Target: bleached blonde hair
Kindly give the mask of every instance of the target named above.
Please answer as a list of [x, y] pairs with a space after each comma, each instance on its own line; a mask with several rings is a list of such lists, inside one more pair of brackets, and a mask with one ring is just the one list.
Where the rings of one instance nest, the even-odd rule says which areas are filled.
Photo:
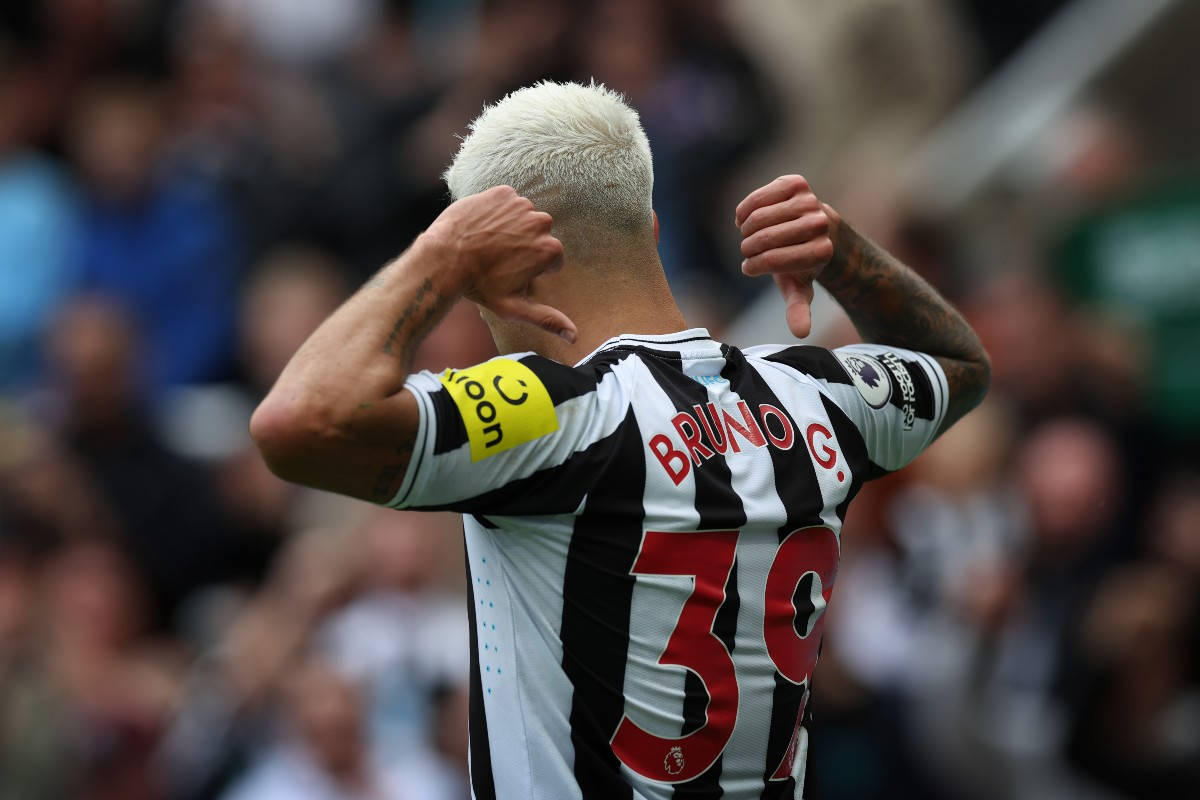
[[541, 82], [515, 91], [485, 109], [470, 125], [470, 130], [444, 176], [454, 200], [500, 185], [509, 185], [555, 217], [556, 230], [562, 226], [596, 228], [628, 232], [646, 231], [651, 225], [652, 157], [639, 117], [620, 94], [599, 84]]

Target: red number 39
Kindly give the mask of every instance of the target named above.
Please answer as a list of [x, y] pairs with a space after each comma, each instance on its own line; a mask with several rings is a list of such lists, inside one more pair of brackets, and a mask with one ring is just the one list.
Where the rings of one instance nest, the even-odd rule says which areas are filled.
[[[736, 556], [739, 531], [666, 532], [646, 531], [632, 574], [694, 577], [694, 585], [658, 663], [685, 667], [701, 680], [709, 697], [705, 723], [687, 736], [672, 738], [653, 735], [624, 714], [610, 742], [614, 752], [625, 765], [640, 775], [659, 782], [678, 783], [698, 777], [717, 760], [730, 739], [738, 715], [739, 689], [732, 657], [712, 628], [725, 596], [725, 587]], [[811, 677], [824, 624], [824, 609], [832, 591], [839, 551], [836, 536], [825, 526], [793, 530], [780, 544], [770, 568], [764, 590], [764, 638], [767, 651], [779, 674], [796, 685], [807, 683]], [[793, 599], [801, 579], [811, 572], [820, 581], [822, 601], [801, 621]], [[772, 779], [786, 778], [791, 772], [796, 746], [794, 734]]]

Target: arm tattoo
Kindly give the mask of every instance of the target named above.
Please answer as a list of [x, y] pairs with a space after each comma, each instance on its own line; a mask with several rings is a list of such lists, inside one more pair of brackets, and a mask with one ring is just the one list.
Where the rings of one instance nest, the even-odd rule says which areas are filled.
[[987, 354], [977, 336], [956, 309], [922, 278], [894, 257], [842, 222], [837, 230], [834, 255], [819, 279], [846, 311], [864, 340], [923, 352], [935, 357], [945, 372], [949, 389], [947, 413], [939, 434], [977, 405], [986, 393], [990, 372]]
[[398, 356], [407, 364], [413, 350], [439, 319], [448, 301], [439, 293], [434, 291], [431, 280], [427, 277], [417, 289], [411, 301], [394, 324], [382, 348], [384, 354]]
[[415, 439], [415, 433], [396, 447], [397, 463], [382, 467], [371, 490], [371, 501], [378, 503], [386, 503], [394, 497], [410, 463]]

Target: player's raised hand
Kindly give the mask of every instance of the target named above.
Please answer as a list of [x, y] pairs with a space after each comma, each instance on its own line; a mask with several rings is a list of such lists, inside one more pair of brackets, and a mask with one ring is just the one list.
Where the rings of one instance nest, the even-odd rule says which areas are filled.
[[807, 337], [811, 328], [811, 303], [813, 296], [813, 283], [833, 255], [834, 247], [830, 234], [831, 221], [837, 217], [831, 208], [821, 203], [805, 179], [799, 175], [785, 175], [750, 193], [736, 208], [735, 219], [743, 238], [741, 249], [743, 256], [742, 271], [749, 276], [771, 274], [787, 304], [787, 320], [790, 331], [799, 338]]
[[533, 280], [540, 275], [559, 269], [563, 261], [563, 244], [551, 234], [552, 219], [549, 214], [535, 210], [533, 203], [508, 186], [497, 186], [478, 194], [462, 198], [445, 209], [424, 234], [441, 243], [453, 256], [453, 267], [462, 281], [464, 295], [505, 319], [530, 323], [573, 342], [578, 334], [570, 318], [556, 308], [532, 300], [529, 296]]

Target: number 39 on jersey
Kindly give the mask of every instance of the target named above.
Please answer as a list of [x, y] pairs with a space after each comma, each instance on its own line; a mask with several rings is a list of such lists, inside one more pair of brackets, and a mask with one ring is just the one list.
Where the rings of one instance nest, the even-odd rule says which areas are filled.
[[[705, 772], [719, 757], [732, 736], [741, 699], [733, 658], [713, 629], [735, 559], [740, 531], [669, 532], [647, 531], [632, 571], [635, 575], [678, 576], [693, 579], [693, 586], [658, 663], [686, 668], [700, 679], [709, 697], [704, 725], [683, 737], [665, 737], [650, 733], [626, 713], [610, 741], [614, 752], [629, 769], [651, 780], [669, 783], [690, 781]], [[768, 655], [779, 675], [796, 685], [809, 683], [824, 626], [824, 611], [833, 589], [839, 554], [837, 538], [828, 527], [808, 527], [795, 530], [779, 544], [762, 590], [763, 635]], [[790, 776], [797, 732], [794, 728], [782, 759], [771, 778], [775, 780]], [[806, 576], [812, 576], [811, 592], [801, 611], [796, 604], [796, 594]]]

